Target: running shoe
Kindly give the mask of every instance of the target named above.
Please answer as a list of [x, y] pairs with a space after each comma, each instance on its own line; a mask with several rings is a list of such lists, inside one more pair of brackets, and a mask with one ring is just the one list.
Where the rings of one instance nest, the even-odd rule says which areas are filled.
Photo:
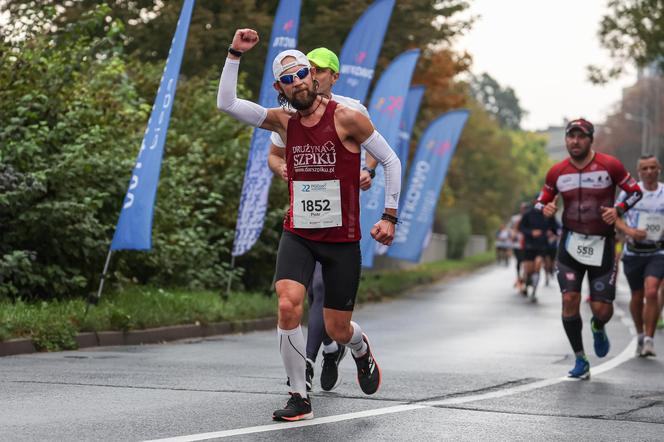
[[[306, 389], [309, 393], [312, 389], [312, 382], [314, 375], [314, 367], [313, 369], [314, 362], [310, 359], [306, 357], [305, 375], [305, 379]], [[290, 380], [287, 376], [286, 386], [290, 386]]]
[[320, 381], [321, 387], [324, 391], [330, 391], [336, 388], [340, 384], [341, 380], [338, 369], [339, 364], [346, 354], [347, 348], [343, 345], [338, 344], [338, 351], [327, 353], [323, 351], [323, 361]]
[[575, 365], [572, 370], [568, 371], [568, 377], [577, 379], [586, 380], [590, 378], [590, 365], [587, 358], [584, 356], [577, 356], [576, 358]]
[[607, 355], [610, 348], [610, 344], [609, 339], [606, 332], [605, 327], [601, 329], [596, 329], [594, 325], [594, 321], [591, 320], [591, 330], [593, 335], [594, 343], [594, 350], [596, 355], [601, 358]]
[[353, 355], [357, 368], [357, 376], [358, 382], [363, 392], [368, 395], [374, 394], [379, 388], [381, 381], [381, 372], [379, 367], [373, 356], [367, 335], [363, 334], [363, 339], [367, 345], [367, 349], [366, 354], [358, 358]]
[[273, 414], [273, 420], [284, 421], [295, 421], [311, 419], [313, 418], [313, 414], [310, 398], [302, 398], [299, 393], [288, 393], [292, 396], [288, 401], [283, 409], [275, 410]]
[[529, 296], [529, 298], [532, 303], [536, 303], [537, 301], [537, 297], [536, 293], [537, 291], [537, 287], [533, 286], [532, 285], [532, 290]]
[[637, 337], [637, 341], [636, 356], [641, 356], [643, 349], [643, 345], [644, 341], [643, 337]]
[[654, 341], [651, 339], [646, 339], [644, 341], [642, 350], [640, 354], [641, 357], [655, 357], [656, 355], [654, 348]]

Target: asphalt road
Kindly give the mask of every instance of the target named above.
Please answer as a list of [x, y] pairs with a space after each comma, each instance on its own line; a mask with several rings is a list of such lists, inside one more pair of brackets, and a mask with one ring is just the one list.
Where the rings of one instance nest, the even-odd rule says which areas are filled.
[[591, 381], [570, 381], [563, 378], [574, 362], [560, 319], [560, 297], [556, 283], [541, 288], [536, 305], [517, 295], [512, 287], [513, 268], [494, 267], [425, 288], [394, 301], [360, 307], [354, 316], [369, 336], [384, 377], [381, 389], [373, 396], [364, 396], [355, 380], [355, 366], [349, 357], [340, 366], [345, 381], [334, 392], [322, 392], [316, 379], [312, 401], [316, 419], [293, 424], [272, 422], [270, 413], [287, 401], [285, 376], [276, 346], [276, 332], [259, 332], [168, 344], [109, 348], [0, 358], [0, 441], [87, 440], [135, 441], [168, 438], [175, 440], [330, 440], [531, 440], [664, 440], [664, 333], [658, 332], [656, 339], [657, 359], [634, 358], [635, 343], [627, 315], [627, 287], [622, 279], [614, 319], [607, 325], [612, 347], [608, 356], [600, 360], [593, 355], [587, 305], [583, 305], [584, 341], [591, 360]]

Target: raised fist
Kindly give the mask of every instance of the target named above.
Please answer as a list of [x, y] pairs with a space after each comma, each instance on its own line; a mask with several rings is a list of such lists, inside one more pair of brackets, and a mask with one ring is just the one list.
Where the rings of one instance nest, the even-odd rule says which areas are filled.
[[258, 33], [252, 29], [238, 29], [236, 31], [231, 44], [232, 48], [242, 52], [246, 52], [255, 46], [259, 41]]

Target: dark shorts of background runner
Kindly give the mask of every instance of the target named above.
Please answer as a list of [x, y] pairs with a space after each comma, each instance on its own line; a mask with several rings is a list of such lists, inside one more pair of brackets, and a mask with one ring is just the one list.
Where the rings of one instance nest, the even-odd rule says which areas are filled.
[[599, 301], [607, 303], [612, 303], [615, 298], [617, 271], [617, 261], [615, 258], [615, 237], [607, 237], [605, 241], [604, 250], [601, 266], [590, 266], [579, 262], [570, 255], [565, 248], [565, 244], [570, 231], [564, 230], [559, 244], [556, 264], [558, 281], [562, 292], [581, 292], [582, 282], [587, 271], [590, 284], [590, 297], [592, 301]]
[[624, 266], [624, 271], [630, 287], [632, 291], [643, 290], [644, 286], [644, 281], [646, 277], [651, 276], [661, 280], [664, 279], [664, 255], [660, 254], [655, 254], [651, 255], [624, 255], [622, 259]]
[[543, 257], [547, 256], [546, 255], [546, 249], [539, 249], [535, 248], [531, 249], [527, 248], [523, 250], [523, 261], [534, 261], [538, 256]]
[[353, 311], [361, 273], [361, 254], [359, 241], [346, 243], [331, 243], [308, 240], [290, 232], [284, 231], [281, 238], [277, 255], [275, 281], [286, 279], [296, 281], [308, 287], [312, 277], [316, 261], [321, 262], [325, 289], [324, 307], [336, 310], [347, 311]]
[[558, 246], [557, 245], [552, 247], [551, 246], [547, 247], [545, 256], [549, 257], [553, 260], [555, 260], [557, 255]]
[[515, 247], [514, 251], [514, 255], [516, 259], [517, 263], [519, 263], [523, 261], [524, 259], [524, 250], [522, 249], [516, 249]]

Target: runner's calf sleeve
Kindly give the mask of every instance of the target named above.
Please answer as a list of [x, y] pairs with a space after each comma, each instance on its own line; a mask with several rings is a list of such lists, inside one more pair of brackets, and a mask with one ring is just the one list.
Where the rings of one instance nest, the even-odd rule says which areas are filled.
[[308, 397], [307, 396], [305, 374], [306, 366], [305, 355], [305, 347], [304, 336], [300, 325], [296, 328], [291, 330], [283, 330], [277, 326], [277, 333], [280, 353], [290, 382], [291, 392], [298, 393], [304, 398]]
[[378, 131], [374, 130], [374, 132], [360, 145], [365, 149], [383, 166], [385, 173], [385, 208], [398, 209], [399, 198], [401, 187], [401, 163], [396, 154], [384, 138]]
[[366, 352], [367, 346], [363, 338], [363, 333], [361, 327], [355, 322], [351, 321], [350, 323], [353, 328], [353, 333], [350, 340], [346, 345], [351, 349], [353, 356], [358, 357], [363, 356]]
[[532, 286], [536, 288], [537, 287], [539, 282], [540, 276], [539, 272], [535, 272], [531, 277]]
[[239, 60], [232, 60], [227, 58], [221, 75], [217, 98], [217, 105], [218, 109], [232, 116], [238, 120], [256, 127], [260, 127], [267, 115], [267, 109], [264, 107], [250, 101], [236, 98], [237, 81], [239, 66]]
[[569, 341], [575, 354], [584, 353], [582, 338], [582, 328], [583, 324], [580, 315], [577, 315], [572, 317], [563, 317], [562, 320], [565, 331]]

